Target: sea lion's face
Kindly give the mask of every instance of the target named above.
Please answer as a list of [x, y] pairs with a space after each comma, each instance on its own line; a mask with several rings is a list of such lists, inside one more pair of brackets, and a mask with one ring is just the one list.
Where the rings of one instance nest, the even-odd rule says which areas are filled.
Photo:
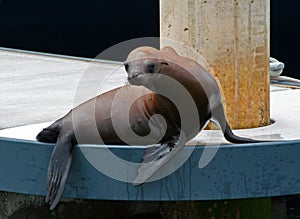
[[126, 61], [124, 64], [125, 69], [128, 75], [128, 82], [133, 85], [141, 85], [146, 87], [149, 88], [153, 87], [153, 86], [163, 72], [163, 68], [169, 64], [165, 61], [157, 59], [152, 59], [148, 58], [146, 59], [141, 59], [130, 61]]

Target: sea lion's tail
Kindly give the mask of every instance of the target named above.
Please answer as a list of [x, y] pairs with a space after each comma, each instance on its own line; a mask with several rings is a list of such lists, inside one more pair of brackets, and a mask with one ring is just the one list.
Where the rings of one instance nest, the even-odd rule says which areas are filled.
[[59, 123], [56, 121], [48, 127], [43, 129], [36, 137], [37, 140], [43, 142], [51, 143], [55, 143], [57, 140], [59, 133]]

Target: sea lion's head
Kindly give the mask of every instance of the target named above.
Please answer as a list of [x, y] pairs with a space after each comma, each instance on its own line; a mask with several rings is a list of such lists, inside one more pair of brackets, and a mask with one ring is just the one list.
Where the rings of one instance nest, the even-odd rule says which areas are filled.
[[163, 72], [164, 68], [169, 65], [168, 62], [160, 58], [157, 50], [153, 48], [149, 47], [140, 47], [129, 54], [127, 59], [124, 63], [125, 69], [128, 75], [128, 82], [133, 85], [141, 85], [151, 89], [158, 79]]

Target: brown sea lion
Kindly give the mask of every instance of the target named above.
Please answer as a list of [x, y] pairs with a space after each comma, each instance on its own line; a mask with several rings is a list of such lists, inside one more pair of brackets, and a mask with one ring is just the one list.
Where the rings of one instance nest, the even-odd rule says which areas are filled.
[[[186, 142], [196, 136], [206, 125], [210, 121], [216, 122], [220, 127], [228, 141], [234, 143], [254, 143], [259, 141], [234, 135], [225, 117], [220, 90], [216, 81], [203, 67], [194, 60], [181, 56], [171, 47], [166, 47], [160, 50], [149, 47], [140, 47], [131, 52], [124, 64], [130, 84], [107, 92], [87, 101], [71, 110], [68, 114], [40, 132], [37, 136], [38, 141], [56, 143], [49, 165], [47, 182], [48, 192], [46, 200], [52, 210], [57, 204], [63, 192], [69, 172], [72, 160], [74, 146], [79, 143], [92, 143], [142, 145], [158, 144], [158, 146], [146, 149], [142, 164], [134, 183], [139, 184], [144, 182], [150, 177], [179, 150], [184, 146]], [[124, 107], [130, 108], [128, 115], [121, 114]], [[101, 135], [101, 142], [97, 140]], [[116, 98], [120, 96], [124, 98]]]

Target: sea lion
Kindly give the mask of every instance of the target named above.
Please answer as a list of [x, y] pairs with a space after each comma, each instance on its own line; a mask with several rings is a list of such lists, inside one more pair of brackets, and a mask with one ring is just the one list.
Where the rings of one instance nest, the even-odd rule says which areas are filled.
[[[69, 172], [71, 166], [74, 146], [78, 143], [80, 137], [80, 143], [98, 143], [96, 135], [100, 135], [103, 144], [121, 144], [142, 145], [159, 144], [145, 150], [143, 161], [134, 184], [140, 184], [144, 182], [150, 177], [179, 150], [184, 146], [186, 142], [196, 136], [206, 125], [210, 121], [216, 122], [220, 127], [228, 141], [234, 143], [254, 143], [259, 141], [234, 135], [225, 117], [220, 90], [216, 81], [199, 63], [186, 57], [180, 56], [172, 47], [165, 47], [160, 50], [149, 47], [140, 47], [131, 52], [124, 64], [128, 77], [129, 84], [104, 93], [83, 103], [73, 109], [66, 115], [41, 131], [37, 136], [37, 141], [56, 143], [51, 158], [48, 169], [47, 184], [48, 193], [46, 199], [52, 210], [57, 205], [62, 195]], [[121, 113], [124, 106], [129, 108], [129, 119]], [[92, 126], [96, 123], [95, 130], [88, 130]], [[125, 98], [115, 98], [120, 94]]]

